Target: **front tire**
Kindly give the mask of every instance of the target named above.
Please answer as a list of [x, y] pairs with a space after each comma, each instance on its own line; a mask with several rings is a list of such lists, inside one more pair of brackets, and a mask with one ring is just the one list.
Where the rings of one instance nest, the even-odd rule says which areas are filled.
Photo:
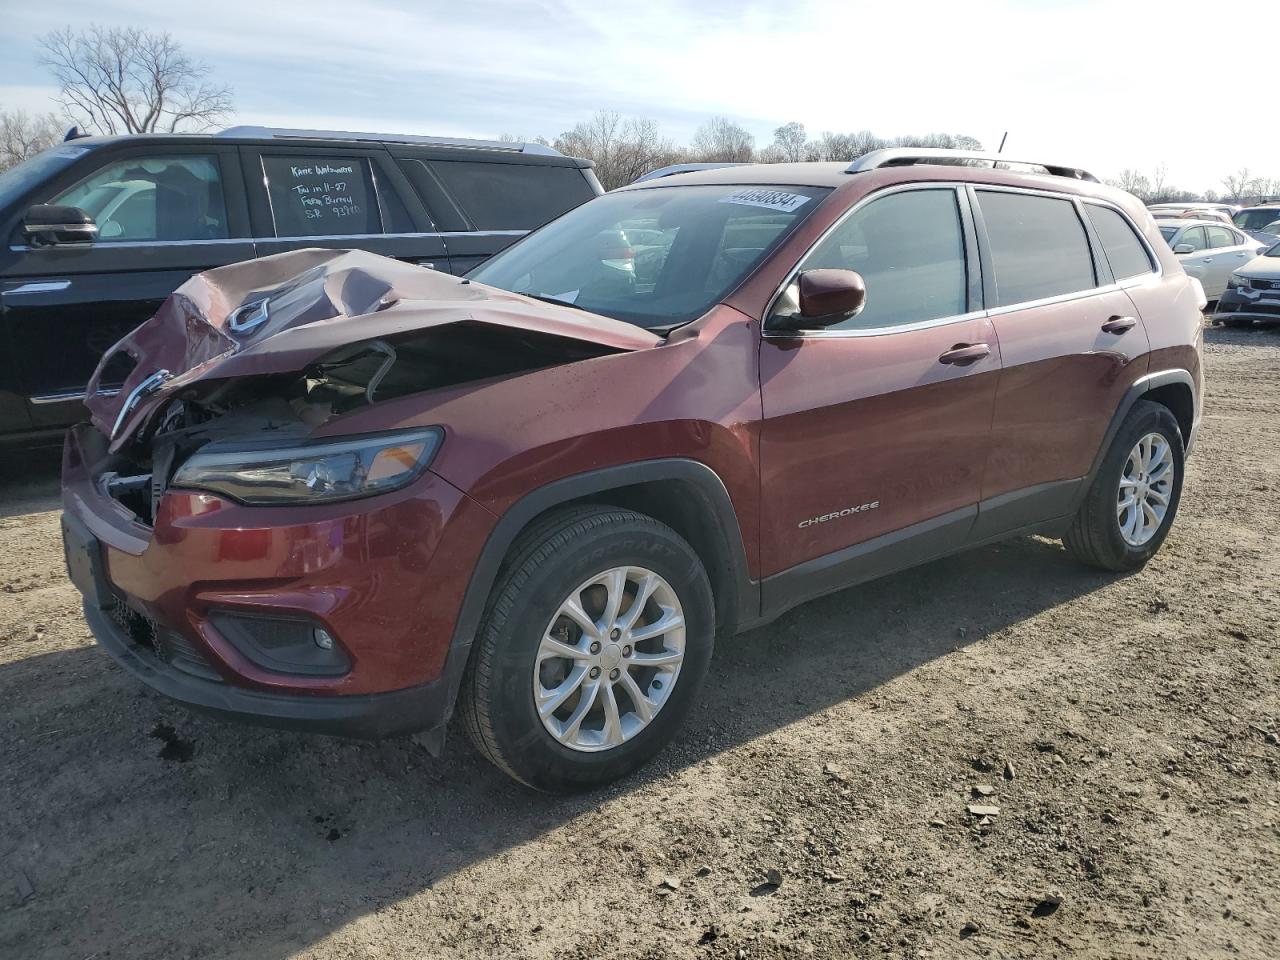
[[460, 714], [475, 747], [504, 772], [532, 788], [556, 793], [588, 789], [627, 775], [649, 760], [670, 740], [692, 705], [708, 667], [714, 642], [714, 605], [707, 575], [695, 551], [674, 531], [648, 516], [618, 508], [590, 506], [567, 509], [540, 520], [518, 539], [496, 582], [460, 692]]
[[1119, 572], [1142, 568], [1157, 551], [1170, 531], [1179, 505], [1183, 471], [1183, 440], [1178, 423], [1167, 407], [1150, 401], [1139, 400], [1125, 417], [1063, 541], [1069, 553], [1088, 565]]

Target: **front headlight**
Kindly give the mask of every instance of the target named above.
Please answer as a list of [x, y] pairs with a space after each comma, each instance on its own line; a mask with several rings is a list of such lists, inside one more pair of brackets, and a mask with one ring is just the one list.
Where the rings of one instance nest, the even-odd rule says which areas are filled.
[[284, 449], [206, 449], [193, 454], [175, 473], [171, 486], [211, 491], [249, 505], [329, 502], [381, 494], [407, 485], [425, 470], [444, 436], [440, 428], [427, 428], [338, 441], [302, 444]]
[[1228, 286], [1236, 289], [1245, 290], [1250, 289], [1250, 282], [1249, 278], [1241, 276], [1237, 274], [1233, 274], [1229, 277]]

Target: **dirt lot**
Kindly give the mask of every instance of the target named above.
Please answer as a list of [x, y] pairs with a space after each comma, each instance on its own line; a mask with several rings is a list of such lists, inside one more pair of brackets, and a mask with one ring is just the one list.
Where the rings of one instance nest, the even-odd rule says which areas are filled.
[[[703, 701], [680, 741], [644, 773], [597, 795], [566, 800], [531, 795], [485, 765], [456, 734], [439, 762], [408, 743], [359, 744], [255, 730], [202, 719], [145, 692], [93, 646], [61, 567], [55, 457], [11, 457], [0, 491], [0, 957], [94, 958], [634, 957], [1059, 956], [1152, 957], [1280, 957], [1280, 657], [1277, 646], [1280, 513], [1280, 331], [1208, 332], [1210, 407], [1173, 536], [1144, 572], [1122, 579], [1077, 568], [1055, 542], [1023, 538], [813, 602], [770, 627], [720, 645]], [[987, 825], [965, 810], [972, 802], [1000, 808]]]

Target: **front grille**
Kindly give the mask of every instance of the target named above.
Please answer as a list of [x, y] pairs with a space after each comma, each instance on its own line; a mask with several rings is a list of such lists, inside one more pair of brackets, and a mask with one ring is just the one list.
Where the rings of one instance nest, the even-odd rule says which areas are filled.
[[1280, 290], [1280, 280], [1271, 280], [1254, 278], [1249, 280], [1250, 286], [1256, 290]]
[[190, 675], [213, 682], [222, 682], [222, 678], [201, 652], [180, 635], [157, 624], [154, 620], [129, 606], [123, 599], [117, 596], [113, 600], [108, 611], [115, 621], [127, 635], [137, 649], [153, 657], [158, 661]]

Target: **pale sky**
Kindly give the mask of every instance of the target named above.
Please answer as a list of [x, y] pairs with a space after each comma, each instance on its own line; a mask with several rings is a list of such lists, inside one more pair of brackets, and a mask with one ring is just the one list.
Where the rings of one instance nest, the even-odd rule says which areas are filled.
[[1274, 71], [1253, 72], [1259, 46], [1269, 46], [1266, 27], [1280, 26], [1277, 0], [1161, 0], [879, 0], [812, 0], [732, 3], [727, 0], [644, 0], [632, 3], [574, 0], [345, 0], [224, 0], [197, 4], [174, 0], [0, 0], [0, 108], [51, 109], [55, 89], [37, 59], [35, 36], [68, 24], [140, 25], [169, 32], [234, 88], [238, 123], [492, 138], [501, 132], [552, 137], [601, 108], [654, 118], [666, 136], [683, 143], [710, 115], [723, 114], [754, 132], [761, 147], [785, 121], [800, 120], [811, 134], [868, 129], [882, 136], [938, 131], [973, 135], [994, 151], [1006, 129], [1010, 158], [1080, 165], [1106, 179], [1131, 166], [1145, 172], [1166, 163], [1171, 184], [1194, 190], [1221, 189], [1220, 178], [1241, 168], [1280, 178], [1280, 136], [1274, 123], [1260, 120], [1277, 101]]

